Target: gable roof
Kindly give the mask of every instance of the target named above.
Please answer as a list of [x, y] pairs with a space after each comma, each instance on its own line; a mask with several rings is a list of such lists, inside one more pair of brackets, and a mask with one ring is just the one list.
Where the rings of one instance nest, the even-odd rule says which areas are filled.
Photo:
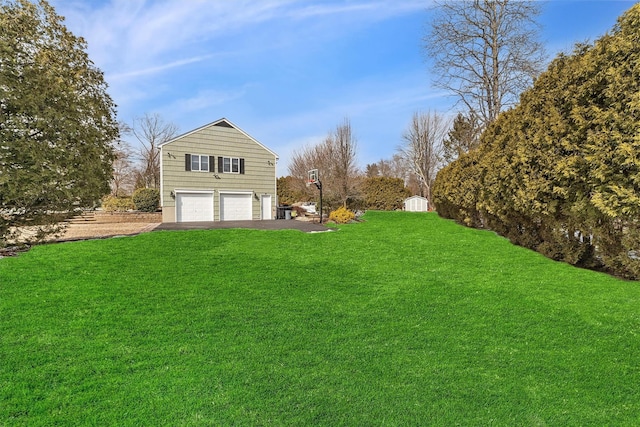
[[273, 151], [261, 143], [241, 129], [226, 118], [222, 118], [220, 119], [195, 129], [182, 134], [158, 145], [158, 148], [162, 148], [162, 147], [187, 136], [200, 131], [206, 128], [213, 126], [218, 126], [223, 127], [232, 128], [238, 131], [264, 149], [273, 155], [278, 161], [279, 156]]

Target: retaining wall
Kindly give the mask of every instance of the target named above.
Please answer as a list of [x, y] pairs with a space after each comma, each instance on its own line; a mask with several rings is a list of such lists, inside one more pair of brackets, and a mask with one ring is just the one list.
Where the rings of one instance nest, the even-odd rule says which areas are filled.
[[160, 212], [149, 213], [143, 212], [95, 212], [95, 216], [96, 222], [105, 223], [162, 223], [162, 213]]

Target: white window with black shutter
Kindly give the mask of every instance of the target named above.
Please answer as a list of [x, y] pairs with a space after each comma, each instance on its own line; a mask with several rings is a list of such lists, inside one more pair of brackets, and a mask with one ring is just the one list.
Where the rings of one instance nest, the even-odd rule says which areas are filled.
[[218, 169], [220, 173], [226, 173], [243, 174], [245, 173], [244, 166], [245, 160], [244, 158], [228, 157], [218, 157]]
[[215, 172], [215, 157], [213, 156], [194, 154], [185, 154], [185, 171], [206, 172]]

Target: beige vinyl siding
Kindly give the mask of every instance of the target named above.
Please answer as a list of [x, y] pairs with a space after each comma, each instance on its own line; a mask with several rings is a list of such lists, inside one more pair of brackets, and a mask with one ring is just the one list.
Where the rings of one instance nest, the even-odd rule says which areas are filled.
[[[270, 194], [275, 205], [276, 187], [275, 170], [276, 158], [274, 154], [235, 128], [210, 125], [172, 141], [162, 147], [163, 201], [163, 217], [165, 221], [175, 221], [175, 199], [171, 197], [171, 192], [177, 190], [215, 190], [214, 199], [214, 219], [219, 221], [219, 191], [253, 191], [257, 196], [252, 196], [252, 209], [253, 219], [260, 219], [260, 195]], [[215, 173], [194, 171], [185, 171], [185, 154], [193, 154], [215, 156]], [[245, 174], [223, 173], [218, 170], [218, 157], [231, 157], [244, 158]]]

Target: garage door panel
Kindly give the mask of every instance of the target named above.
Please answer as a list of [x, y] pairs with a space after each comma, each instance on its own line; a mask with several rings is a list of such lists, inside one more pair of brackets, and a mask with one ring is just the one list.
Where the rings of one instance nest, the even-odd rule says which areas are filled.
[[221, 220], [253, 220], [252, 209], [252, 194], [242, 194], [226, 193], [220, 195], [220, 206]]
[[176, 222], [188, 222], [213, 221], [213, 193], [185, 193], [176, 193]]

